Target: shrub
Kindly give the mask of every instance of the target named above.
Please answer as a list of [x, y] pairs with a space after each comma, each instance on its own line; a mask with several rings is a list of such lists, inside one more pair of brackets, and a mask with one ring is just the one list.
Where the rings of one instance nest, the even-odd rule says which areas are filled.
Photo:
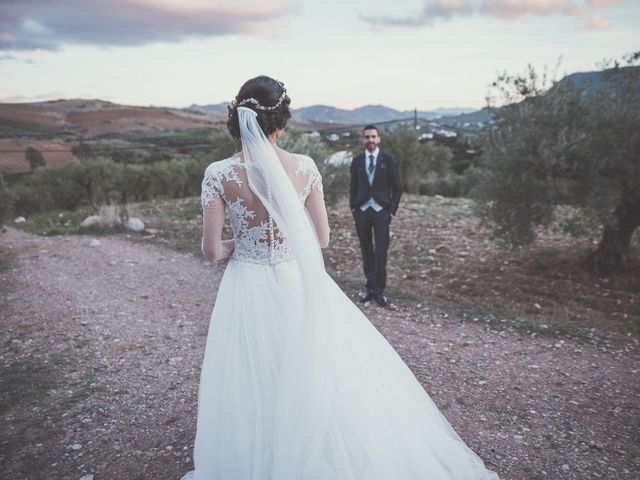
[[35, 171], [38, 167], [45, 166], [46, 163], [42, 154], [39, 150], [33, 147], [27, 147], [25, 151], [25, 160], [29, 163], [31, 171]]
[[10, 219], [13, 214], [16, 197], [14, 192], [10, 190], [5, 181], [3, 176], [0, 173], [0, 227], [4, 224]]
[[323, 162], [317, 165], [323, 180], [323, 186], [325, 201], [328, 206], [332, 206], [338, 203], [342, 198], [346, 197], [349, 189], [350, 173], [349, 165], [340, 165], [338, 166]]
[[46, 190], [35, 186], [33, 182], [27, 181], [15, 182], [10, 188], [14, 196], [14, 210], [15, 214], [20, 215], [27, 216], [31, 214], [53, 208], [55, 204], [51, 194]]

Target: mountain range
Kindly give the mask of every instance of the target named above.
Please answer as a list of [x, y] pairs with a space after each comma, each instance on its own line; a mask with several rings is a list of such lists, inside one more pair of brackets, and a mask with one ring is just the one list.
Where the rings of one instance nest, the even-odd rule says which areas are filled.
[[[380, 123], [402, 119], [414, 118], [415, 111], [402, 111], [381, 105], [368, 105], [349, 110], [326, 105], [314, 105], [292, 110], [292, 120], [301, 125], [325, 124], [331, 124], [354, 125], [370, 123]], [[417, 112], [418, 118], [432, 120], [447, 116], [455, 116], [472, 112], [478, 110], [471, 108], [439, 108], [434, 110], [422, 111]], [[207, 105], [192, 105], [189, 110], [207, 113], [226, 113], [228, 103]]]

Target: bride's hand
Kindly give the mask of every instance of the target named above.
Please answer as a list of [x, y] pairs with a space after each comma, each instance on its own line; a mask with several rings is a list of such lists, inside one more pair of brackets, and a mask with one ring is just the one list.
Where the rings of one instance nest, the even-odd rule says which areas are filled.
[[232, 254], [235, 248], [235, 239], [230, 239], [232, 240], [226, 240], [222, 241], [222, 244], [224, 253], [223, 255], [224, 259], [229, 258]]

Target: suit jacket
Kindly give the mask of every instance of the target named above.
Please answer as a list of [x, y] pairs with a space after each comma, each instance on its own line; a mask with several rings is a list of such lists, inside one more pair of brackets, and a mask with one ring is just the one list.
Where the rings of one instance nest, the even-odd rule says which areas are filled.
[[397, 164], [393, 156], [382, 151], [380, 151], [377, 159], [373, 183], [369, 184], [368, 176], [366, 168], [366, 163], [365, 154], [363, 153], [353, 158], [350, 171], [350, 206], [351, 210], [358, 208], [364, 204], [371, 197], [384, 208], [394, 215], [398, 208], [401, 196], [401, 187]]

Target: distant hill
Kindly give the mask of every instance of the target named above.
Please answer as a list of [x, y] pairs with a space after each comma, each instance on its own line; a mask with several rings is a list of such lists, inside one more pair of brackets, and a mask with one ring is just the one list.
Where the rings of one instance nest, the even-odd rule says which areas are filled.
[[[379, 123], [401, 119], [412, 118], [414, 115], [414, 111], [400, 111], [381, 105], [368, 105], [351, 110], [341, 109], [332, 106], [322, 105], [314, 105], [294, 110], [293, 115], [293, 119], [301, 123], [313, 124], [317, 123], [330, 124], [357, 125], [369, 123]], [[474, 111], [474, 109], [466, 108], [442, 108], [431, 111], [418, 111], [418, 117], [424, 119], [430, 120], [439, 118], [447, 114], [454, 114], [465, 113]]]
[[200, 105], [196, 104], [192, 104], [187, 110], [196, 111], [205, 113], [220, 114], [227, 115], [227, 109], [228, 103], [220, 103], [218, 104]]
[[[631, 72], [635, 72], [638, 80], [637, 88], [640, 93], [640, 66], [632, 66], [630, 67], [622, 67], [615, 69], [609, 69], [601, 71], [583, 72], [579, 72], [568, 75], [559, 80], [550, 89], [551, 92], [568, 84], [571, 84], [578, 89], [586, 93], [592, 94], [600, 92], [605, 92], [612, 93], [617, 89], [621, 88], [622, 75]], [[439, 124], [459, 128], [482, 128], [490, 123], [491, 113], [487, 107], [477, 111], [453, 116], [445, 116], [437, 120]]]
[[43, 102], [25, 103], [10, 103], [0, 104], [0, 137], [32, 135], [37, 136], [63, 134], [86, 136], [140, 132], [205, 128], [220, 120], [220, 115], [210, 114], [192, 110], [160, 107], [145, 107], [122, 105], [99, 100], [70, 99]]
[[588, 72], [579, 72], [567, 75], [556, 83], [556, 87], [562, 85], [568, 82], [571, 83], [580, 90], [587, 90], [594, 92], [606, 91], [611, 92], [618, 88], [620, 80], [623, 74], [634, 72], [639, 80], [638, 85], [640, 89], [640, 66], [629, 66], [627, 67], [613, 68], [602, 71]]
[[[326, 105], [314, 105], [293, 110], [292, 121], [300, 126], [321, 124], [357, 125], [369, 123], [377, 123], [414, 117], [414, 111], [401, 111], [381, 105], [369, 105], [350, 110]], [[448, 115], [456, 115], [475, 111], [474, 109], [466, 108], [440, 108], [432, 111], [418, 111], [418, 117], [429, 120]], [[227, 115], [227, 103], [214, 104], [203, 105], [193, 104], [187, 110], [200, 112]]]
[[483, 109], [469, 113], [452, 116], [446, 116], [438, 119], [438, 123], [448, 126], [459, 128], [482, 128], [491, 122], [491, 114], [488, 108], [483, 108]]

